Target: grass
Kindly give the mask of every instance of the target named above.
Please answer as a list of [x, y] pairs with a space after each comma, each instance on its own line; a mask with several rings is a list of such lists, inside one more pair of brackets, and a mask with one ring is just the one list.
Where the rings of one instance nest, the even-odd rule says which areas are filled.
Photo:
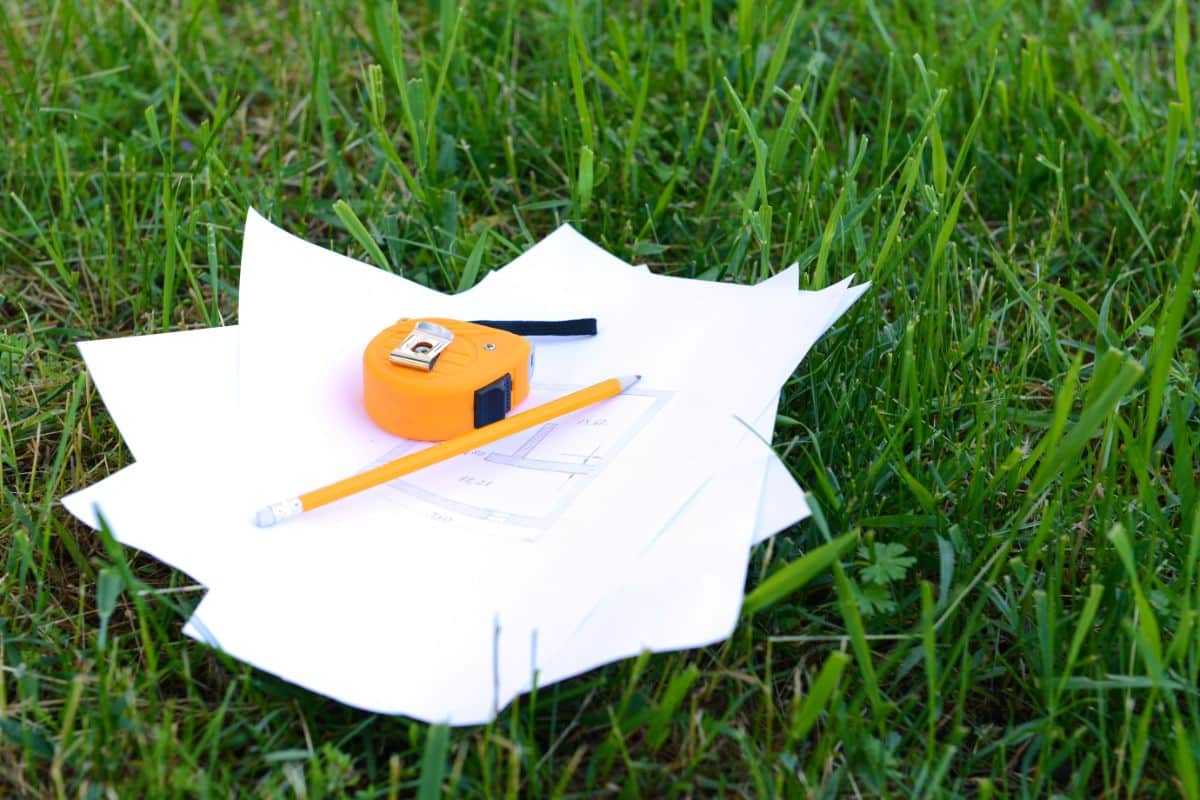
[[[409, 4], [220, 4], [206, 0], [2, 0], [0, 18], [0, 414], [0, 796], [554, 796], [1200, 796], [1200, 607], [1198, 197], [1196, 7], [1185, 0], [766, 3], [708, 0], [639, 4], [485, 2]], [[488, 727], [451, 730], [353, 711], [249, 669], [182, 637], [178, 629], [203, 592], [184, 575], [79, 527], [55, 501], [131, 460], [82, 369], [73, 341], [234, 322], [241, 222], [248, 204], [307, 237], [445, 291], [464, 288], [566, 220], [620, 256], [665, 273], [749, 283], [797, 259], [810, 287], [856, 272], [875, 287], [809, 358], [786, 390], [776, 445], [820, 509], [816, 518], [754, 550], [748, 589], [763, 585], [738, 630], [721, 646], [618, 663], [519, 700]], [[855, 538], [839, 553], [816, 548], [848, 531]], [[829, 566], [796, 561], [815, 550]]]

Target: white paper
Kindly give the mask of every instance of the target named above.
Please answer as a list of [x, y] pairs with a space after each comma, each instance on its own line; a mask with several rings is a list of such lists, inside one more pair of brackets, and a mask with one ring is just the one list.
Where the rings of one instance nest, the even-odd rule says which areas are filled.
[[[172, 396], [187, 396], [194, 407], [208, 410], [204, 418], [209, 432], [217, 437], [230, 426], [235, 385], [234, 364], [216, 357], [236, 352], [238, 328], [137, 337], [108, 341], [103, 349], [86, 348], [90, 370], [99, 385], [117, 383], [149, 372], [160, 373], [175, 361], [174, 351], [160, 345], [190, 338], [195, 346], [182, 349], [195, 368], [181, 371], [170, 384], [156, 383], [159, 393], [144, 393], [139, 404], [130, 409], [114, 405], [112, 413], [120, 418], [129, 410], [138, 412], [122, 423], [122, 430], [154, 442], [157, 433], [162, 445], [195, 432], [193, 428], [173, 425], [166, 416], [156, 420], [153, 411], [167, 407]], [[569, 648], [574, 665], [581, 659], [594, 659], [582, 669], [646, 648], [653, 649], [693, 645], [721, 637], [720, 630], [704, 635], [678, 638], [690, 621], [671, 614], [628, 613], [629, 601], [636, 596], [628, 580], [617, 594], [618, 602], [611, 610], [602, 605], [573, 639], [580, 646]], [[750, 440], [741, 449], [752, 457], [736, 459], [703, 497], [677, 524], [687, 528], [689, 518], [704, 520], [712, 513], [739, 513], [753, 517], [754, 508], [738, 490], [752, 474], [755, 457], [760, 471], [763, 463], [753, 452], [761, 448], [783, 476], [787, 470], [763, 447]], [[650, 550], [639, 571], [648, 575], [650, 588], [662, 585], [661, 575], [673, 568], [687, 568], [702, 553], [692, 547], [670, 549], [661, 545], [670, 541], [665, 537]], [[665, 597], [658, 597], [654, 607], [663, 612], [665, 601], [693, 614], [711, 599], [708, 582], [690, 581], [672, 582]], [[207, 600], [187, 632], [192, 636], [219, 644], [219, 637], [207, 630], [202, 620], [216, 616]], [[112, 476], [106, 483], [124, 482], [144, 468], [140, 465]], [[234, 606], [234, 614], [261, 616], [261, 607]], [[211, 539], [184, 539], [204, 551], [214, 550]], [[779, 486], [803, 503], [803, 492], [785, 482]], [[760, 417], [760, 431], [773, 421], [773, 407]], [[655, 623], [675, 636], [664, 639], [647, 626]], [[87, 516], [87, 509], [77, 505], [78, 495], [67, 503], [81, 516]], [[155, 543], [125, 540], [130, 544], [155, 552]], [[736, 527], [722, 532], [722, 538], [737, 543]], [[782, 527], [797, 520], [792, 511], [787, 519], [765, 525]], [[711, 625], [711, 618], [699, 613], [696, 619], [701, 625]], [[133, 486], [133, 502], [137, 503], [143, 489]], [[544, 670], [542, 682], [558, 679]], [[616, 627], [604, 622], [605, 618], [616, 618]], [[264, 644], [279, 653], [270, 638]], [[596, 635], [597, 628], [606, 628], [604, 636]], [[623, 646], [613, 637], [625, 636]]]
[[[236, 328], [225, 327], [80, 342], [79, 348], [108, 412], [120, 428], [122, 438], [136, 460], [169, 461], [229, 437], [237, 401], [236, 374], [240, 340]], [[213, 388], [197, 379], [202, 375], [219, 382]]]
[[[678, 280], [649, 276], [619, 265], [641, 284], [617, 278], [602, 252], [566, 228], [456, 301], [278, 235], [268, 226], [253, 237], [248, 222], [246, 251], [270, 262], [258, 275], [247, 269], [240, 336], [242, 412], [247, 438], [260, 448], [249, 472], [228, 469], [215, 476], [212, 461], [200, 453], [192, 464], [137, 465], [68, 500], [68, 507], [86, 517], [90, 499], [101, 498], [119, 537], [178, 566], [217, 589], [203, 604], [192, 631], [212, 634], [233, 654], [354, 705], [464, 723], [483, 719], [527, 685], [532, 667], [542, 667], [542, 682], [579, 668], [575, 655], [587, 648], [566, 645], [569, 657], [556, 657], [568, 641], [605, 641], [588, 633], [601, 618], [602, 598], [667, 539], [657, 535], [680, 510], [700, 497], [720, 455], [741, 452], [732, 445], [745, 437], [718, 420], [698, 420], [711, 412], [702, 402], [672, 414], [629, 460], [646, 467], [660, 448], [684, 460], [668, 497], [648, 497], [644, 481], [609, 479], [607, 492], [594, 491], [592, 504], [567, 529], [587, 537], [587, 519], [632, 496], [641, 498], [626, 521], [642, 528], [614, 542], [593, 529], [587, 542], [578, 535], [531, 550], [477, 535], [473, 541], [428, 528], [428, 519], [378, 500], [358, 499], [351, 531], [343, 517], [316, 513], [286, 525], [287, 538], [256, 535], [221, 500], [249, 501], [288, 468], [319, 478], [322, 465], [303, 459], [316, 453], [321, 462], [345, 455], [340, 449], [349, 441], [355, 469], [386, 442], [374, 429], [322, 427], [295, 448], [295, 430], [309, 430], [295, 423], [338, 418], [358, 402], [342, 380], [340, 393], [312, 376], [337, 376], [341, 351], [331, 341], [342, 336], [357, 349], [374, 331], [407, 314], [396, 305], [421, 304], [412, 313], [521, 318], [595, 314], [624, 328], [651, 331], [656, 321], [704, 320], [680, 333], [665, 358], [647, 358], [648, 372], [679, 377], [677, 393], [706, 390], [697, 358], [733, 363], [732, 375], [742, 381], [715, 403], [744, 410], [774, 391], [829, 320], [809, 322], [779, 351], [777, 366], [752, 362], [727, 334], [757, 324], [792, 334], [795, 305], [720, 317], [730, 291], [742, 288], [700, 283], [681, 293]], [[345, 624], [354, 608], [436, 607], [438, 625], [411, 613], [389, 628], [410, 660], [397, 659], [396, 643], [365, 643], [356, 655], [384, 658], [383, 672], [313, 656], [337, 650], [339, 636], [352, 653], [380, 616], [364, 620], [365, 629]], [[549, 357], [551, 375], [579, 379], [579, 364], [604, 364], [605, 349], [573, 341], [539, 348], [539, 376]], [[581, 263], [610, 291], [583, 285], [577, 269], [546, 273], [545, 263]], [[353, 304], [322, 326], [310, 320], [321, 304], [337, 310], [339, 297]], [[636, 647], [686, 646], [696, 634], [680, 638], [681, 645], [642, 631]], [[528, 287], [502, 276], [522, 265], [534, 280]], [[743, 531], [753, 527], [758, 508], [739, 504]], [[247, 347], [246, 324], [255, 324], [268, 335]], [[490, 292], [487, 304], [469, 313], [471, 300]], [[762, 453], [753, 456], [760, 469], [750, 488], [762, 485]], [[743, 575], [747, 538], [738, 543]], [[609, 659], [629, 648], [608, 644]], [[708, 437], [684, 436], [686, 430], [708, 430]], [[636, 352], [627, 336], [618, 353]], [[162, 474], [171, 472], [171, 486], [162, 487]]]

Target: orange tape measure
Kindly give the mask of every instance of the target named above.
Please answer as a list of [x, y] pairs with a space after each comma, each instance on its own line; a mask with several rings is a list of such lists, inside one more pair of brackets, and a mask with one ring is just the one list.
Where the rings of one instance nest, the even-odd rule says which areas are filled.
[[500, 420], [528, 396], [533, 365], [533, 344], [522, 335], [595, 335], [595, 319], [542, 322], [461, 321], [442, 318], [405, 319], [376, 334], [363, 353], [363, 401], [367, 414], [379, 426], [396, 435], [415, 440], [438, 441], [449, 439]]

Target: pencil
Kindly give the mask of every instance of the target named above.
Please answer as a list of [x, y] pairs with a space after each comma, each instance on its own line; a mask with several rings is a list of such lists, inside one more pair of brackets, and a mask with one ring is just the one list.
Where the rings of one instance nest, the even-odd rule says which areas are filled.
[[639, 380], [639, 375], [608, 379], [464, 434], [301, 495], [272, 504], [256, 512], [255, 523], [260, 527], [269, 527], [292, 517], [406, 475], [609, 398], [620, 394]]

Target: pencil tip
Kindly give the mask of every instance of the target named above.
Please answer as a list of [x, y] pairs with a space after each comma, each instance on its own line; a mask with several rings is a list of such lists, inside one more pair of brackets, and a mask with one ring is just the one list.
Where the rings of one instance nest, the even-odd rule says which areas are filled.
[[626, 376], [618, 379], [621, 386], [622, 391], [637, 383], [641, 379], [642, 375], [634, 375], [630, 376]]

